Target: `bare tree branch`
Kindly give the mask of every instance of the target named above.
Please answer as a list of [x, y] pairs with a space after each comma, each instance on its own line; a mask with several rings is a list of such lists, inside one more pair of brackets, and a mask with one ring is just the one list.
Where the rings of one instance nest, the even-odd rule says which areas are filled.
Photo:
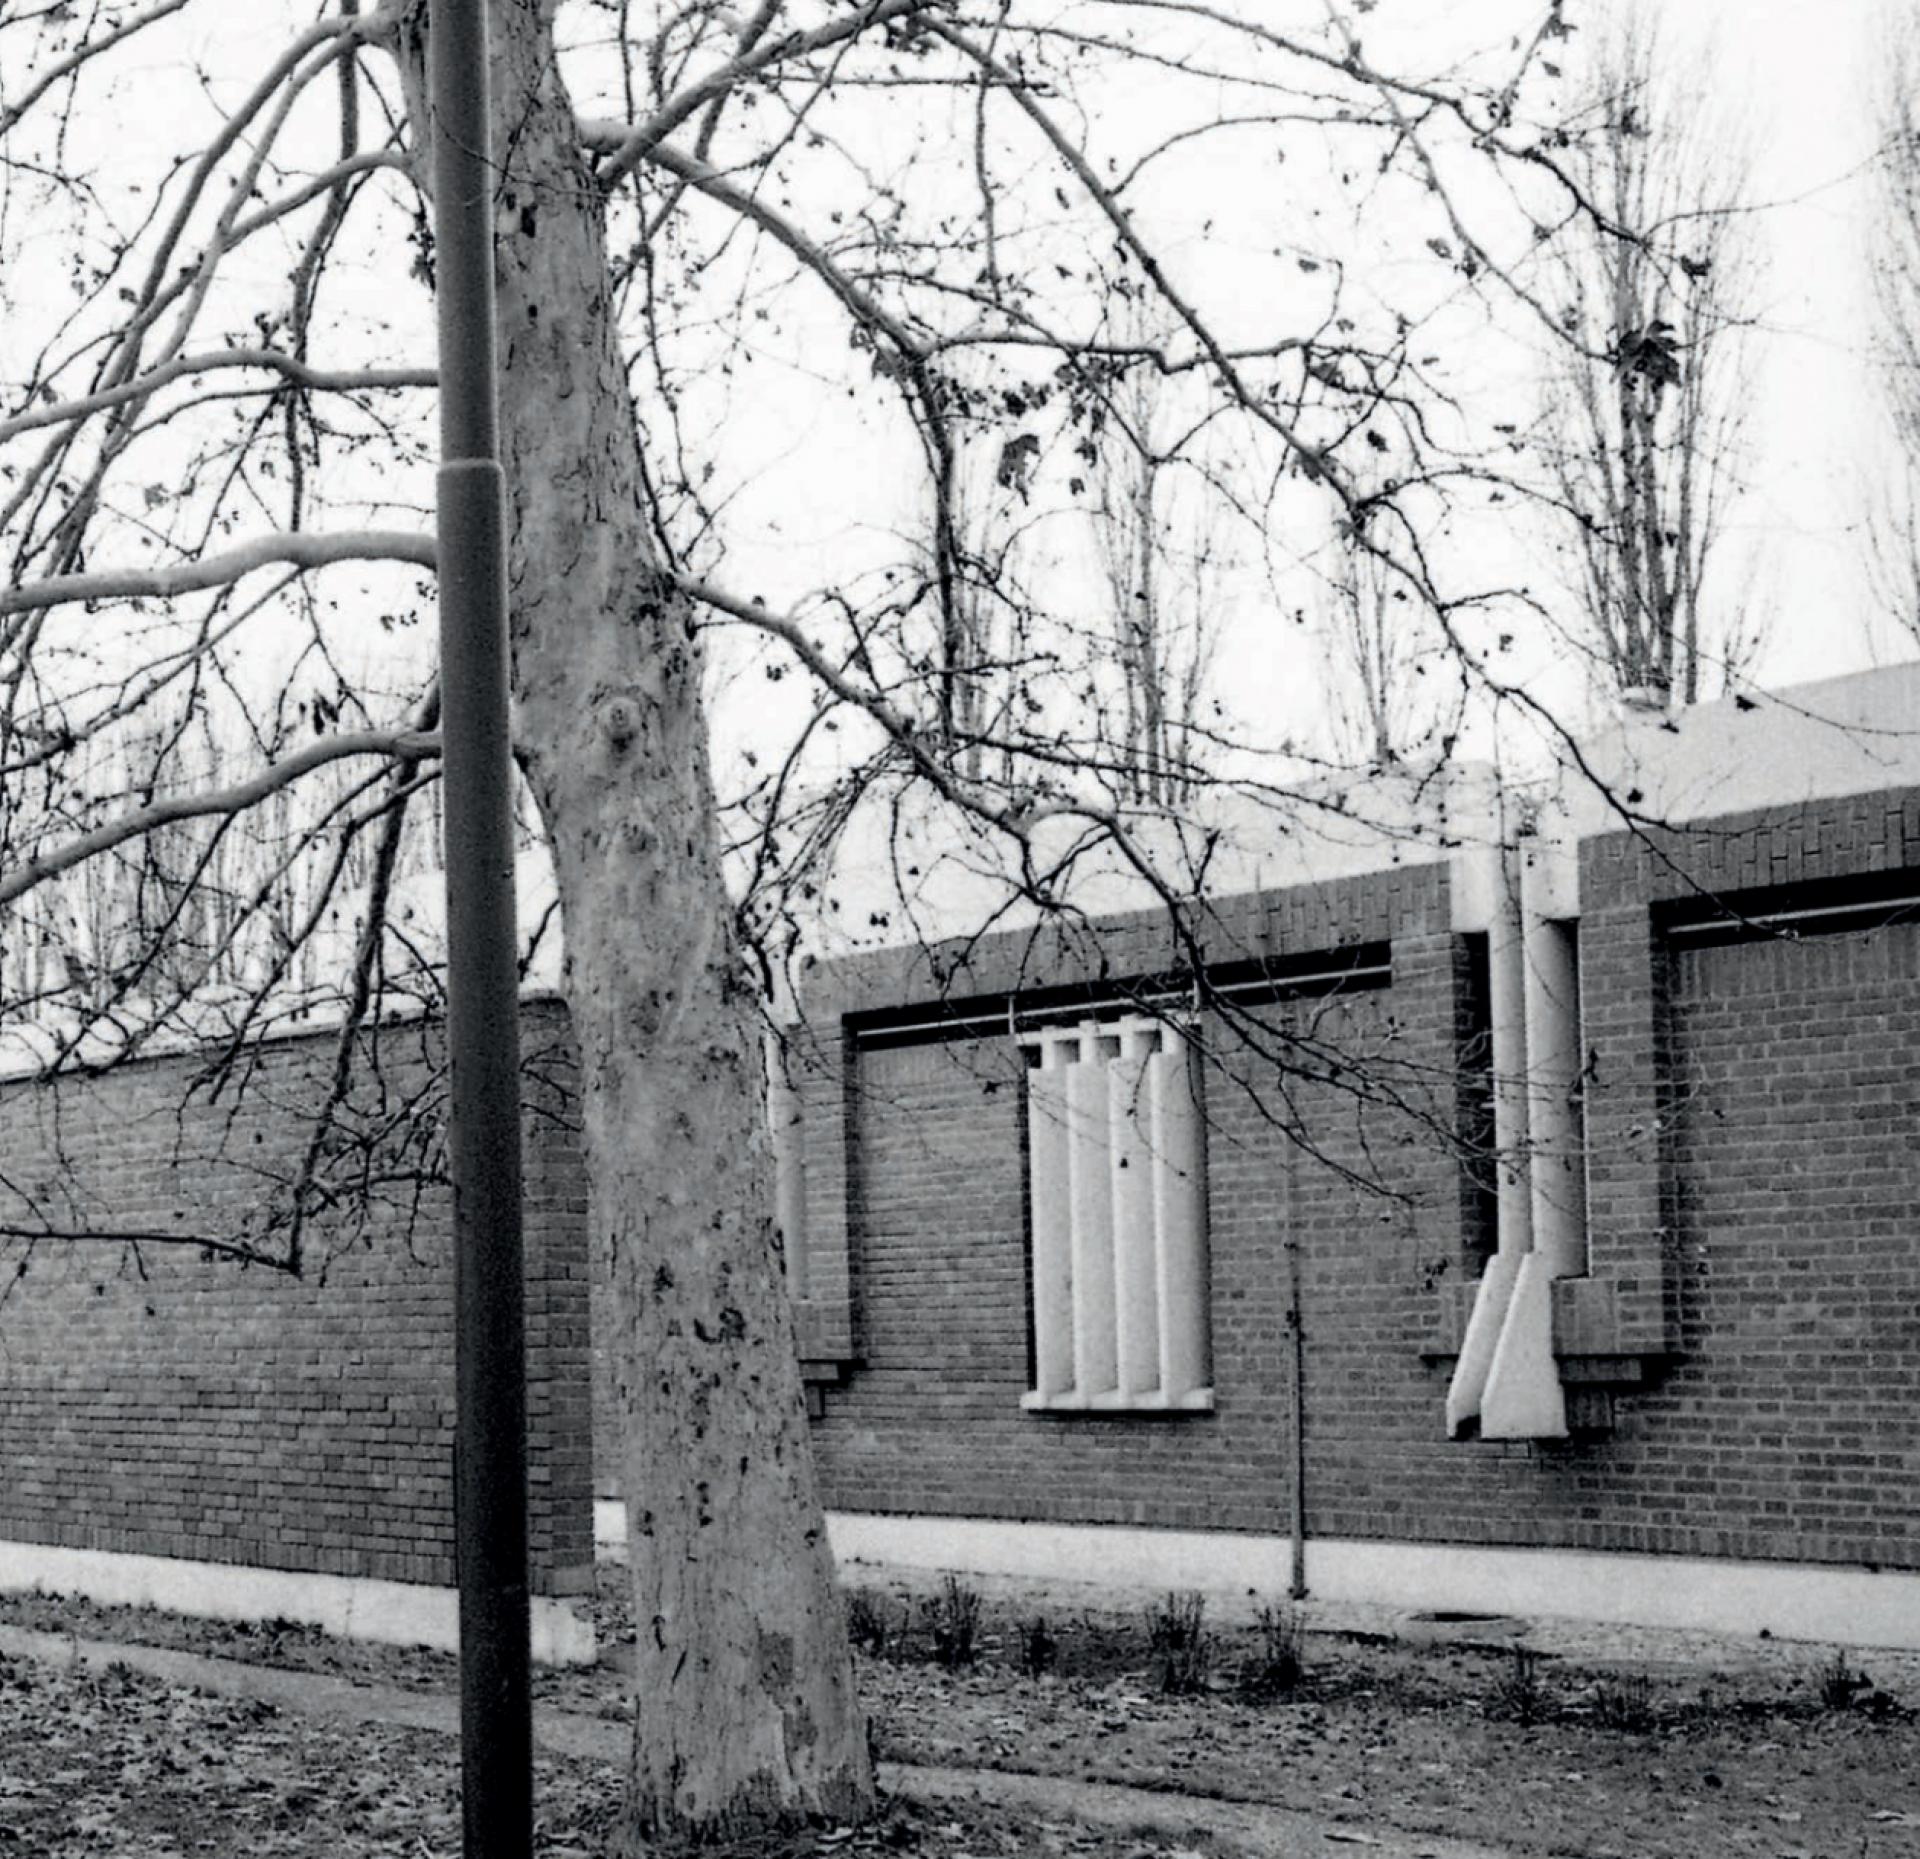
[[135, 810], [48, 851], [0, 877], [0, 906], [58, 874], [119, 845], [173, 823], [200, 818], [241, 813], [321, 765], [353, 757], [374, 755], [405, 763], [439, 755], [439, 737], [428, 732], [362, 731], [322, 739], [268, 767], [250, 779], [219, 791], [182, 794]]
[[947, 0], [861, 0], [845, 17], [808, 31], [796, 31], [750, 47], [686, 88], [646, 120], [627, 129], [601, 161], [596, 172], [601, 185], [609, 190], [643, 161], [651, 158], [672, 132], [706, 105], [779, 62], [799, 59], [862, 34], [875, 26], [918, 15]]
[[112, 48], [180, 10], [189, 0], [157, 0], [156, 4], [129, 19], [122, 20], [97, 38], [85, 40], [69, 54], [50, 63], [16, 101], [0, 109], [0, 138], [12, 130], [47, 92], [90, 62], [109, 52]]
[[430, 536], [400, 532], [368, 531], [329, 535], [306, 532], [264, 537], [223, 554], [149, 570], [104, 571], [62, 576], [0, 592], [0, 615], [34, 611], [71, 603], [171, 597], [229, 583], [269, 565], [290, 564], [306, 571], [349, 561], [401, 561], [430, 569], [436, 565], [435, 544]]
[[435, 386], [438, 372], [430, 368], [375, 368], [343, 370], [320, 369], [274, 349], [224, 349], [177, 357], [119, 385], [68, 401], [52, 401], [0, 422], [0, 444], [30, 430], [84, 419], [95, 413], [147, 397], [174, 380], [236, 368], [269, 370], [289, 384], [310, 391], [366, 392]]

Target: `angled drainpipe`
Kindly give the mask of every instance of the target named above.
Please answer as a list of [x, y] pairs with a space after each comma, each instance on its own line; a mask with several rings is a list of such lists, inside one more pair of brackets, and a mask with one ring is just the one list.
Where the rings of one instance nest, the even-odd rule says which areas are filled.
[[1497, 1188], [1497, 1250], [1485, 1267], [1447, 1396], [1446, 1416], [1449, 1435], [1458, 1438], [1481, 1413], [1486, 1386], [1524, 1258], [1532, 1245], [1531, 1200], [1526, 1162], [1530, 1129], [1525, 940], [1522, 909], [1520, 864], [1511, 848], [1497, 841], [1471, 854], [1480, 867], [1473, 875], [1489, 902], [1489, 998]]
[[1554, 847], [1541, 840], [1529, 849], [1522, 880], [1525, 971], [1531, 1248], [1521, 1262], [1481, 1399], [1481, 1435], [1490, 1439], [1564, 1438], [1567, 1434], [1565, 1399], [1553, 1346], [1552, 1283], [1586, 1270], [1584, 1160], [1579, 1100], [1580, 1048], [1576, 930], [1566, 918], [1576, 900], [1563, 895], [1565, 870]]

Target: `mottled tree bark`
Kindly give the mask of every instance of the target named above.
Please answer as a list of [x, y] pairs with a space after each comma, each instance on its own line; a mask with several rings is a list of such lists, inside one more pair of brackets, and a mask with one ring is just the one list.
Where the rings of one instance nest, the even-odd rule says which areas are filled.
[[705, 1840], [772, 1824], [857, 1817], [871, 1805], [872, 1778], [820, 1504], [775, 1227], [757, 1017], [720, 868], [698, 643], [687, 603], [662, 574], [643, 508], [640, 442], [611, 311], [602, 197], [579, 150], [573, 110], [555, 69], [548, 8], [533, 0], [503, 0], [492, 8], [501, 438], [511, 506], [509, 579], [516, 745], [554, 850], [567, 950], [564, 989], [580, 1051], [594, 1267], [611, 1279], [637, 1639], [635, 1740], [625, 1842]]

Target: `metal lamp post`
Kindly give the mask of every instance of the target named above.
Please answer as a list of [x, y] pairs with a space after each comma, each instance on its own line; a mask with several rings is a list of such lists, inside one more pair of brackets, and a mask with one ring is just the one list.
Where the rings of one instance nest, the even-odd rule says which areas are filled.
[[441, 442], [437, 511], [448, 935], [448, 1007], [457, 1347], [455, 1518], [460, 1620], [464, 1850], [467, 1859], [524, 1859], [531, 1845], [532, 1816], [518, 1026], [503, 490], [496, 424], [492, 207], [485, 0], [430, 0], [430, 47]]

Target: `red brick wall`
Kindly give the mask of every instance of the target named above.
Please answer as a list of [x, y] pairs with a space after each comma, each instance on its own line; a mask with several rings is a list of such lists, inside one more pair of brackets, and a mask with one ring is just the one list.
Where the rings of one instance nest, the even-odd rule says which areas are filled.
[[1672, 1039], [1676, 1073], [1680, 1354], [1668, 1383], [1633, 1416], [1648, 1495], [1687, 1515], [1709, 1495], [1713, 1524], [1739, 1552], [1909, 1565], [1920, 1563], [1920, 1223], [1920, 1166], [1920, 926], [1908, 923], [1866, 934], [1712, 947], [1675, 956], [1671, 972]]
[[[1659, 910], [1784, 885], [1920, 867], [1920, 796], [1893, 793], [1586, 847], [1581, 941], [1590, 1079], [1591, 1271], [1561, 1311], [1597, 1373], [1620, 1371], [1598, 1426], [1562, 1443], [1451, 1442], [1443, 1434], [1447, 1360], [1433, 1345], [1449, 1289], [1477, 1270], [1482, 1241], [1461, 1183], [1458, 1030], [1464, 971], [1438, 871], [1391, 874], [1238, 904], [1230, 948], [1291, 952], [1388, 935], [1394, 984], [1344, 1001], [1295, 1001], [1260, 1015], [1296, 1038], [1308, 1077], [1283, 1080], [1247, 1038], [1209, 1022], [1208, 1094], [1216, 1412], [1185, 1417], [1040, 1417], [1019, 1409], [1027, 1374], [1020, 1073], [1006, 1036], [861, 1051], [810, 1095], [809, 1158], [820, 1157], [815, 1244], [842, 1248], [851, 1333], [815, 1430], [829, 1503], [837, 1508], [1286, 1531], [1288, 1515], [1286, 1240], [1302, 1248], [1308, 1528], [1327, 1536], [1632, 1550], [1920, 1567], [1912, 1494], [1920, 1463], [1911, 1417], [1920, 1398], [1920, 1064], [1920, 931], [1910, 924], [1801, 940], [1669, 948]], [[820, 1047], [839, 1013], [941, 997], [932, 958], [863, 958], [829, 977], [814, 1016]], [[1005, 938], [971, 948], [968, 984], [978, 990], [1085, 976], [1084, 951], [1050, 969]], [[1124, 925], [1115, 946], [1147, 945], [1150, 929]]]
[[[410, 1219], [405, 1189], [342, 1251], [343, 1228], [322, 1221], [308, 1240], [313, 1269], [301, 1280], [180, 1248], [0, 1239], [0, 1464], [0, 1535], [13, 1540], [441, 1584], [452, 1582], [452, 1277], [444, 1195], [431, 1192]], [[179, 1056], [140, 1061], [90, 1080], [0, 1085], [0, 1223], [158, 1232], [238, 1233], [272, 1178], [296, 1166], [308, 1131], [302, 1116], [332, 1058], [330, 1036], [269, 1046], [238, 1103], [185, 1096], [195, 1062]], [[578, 1147], [551, 1086], [531, 1084], [527, 1134], [530, 1541], [539, 1588], [574, 1585], [591, 1562], [585, 1226]], [[415, 1098], [438, 1068], [432, 1033], [409, 1026], [382, 1032], [381, 1063], [390, 1108]], [[568, 1059], [556, 1010], [530, 1009], [524, 1039], [539, 1071], [563, 1081]]]
[[[1027, 1383], [1022, 1071], [1007, 1037], [861, 1051], [844, 1100], [851, 1125], [846, 1206], [861, 1351], [845, 1385], [826, 1390], [816, 1434], [828, 1502], [834, 1507], [1273, 1531], [1287, 1528], [1290, 1445], [1286, 1239], [1299, 1235], [1307, 1290], [1309, 1475], [1325, 1517], [1381, 1505], [1353, 1487], [1374, 1482], [1398, 1435], [1412, 1436], [1438, 1399], [1416, 1347], [1436, 1278], [1461, 1269], [1460, 1202], [1454, 1129], [1455, 960], [1438, 869], [1343, 885], [1331, 905], [1326, 893], [1270, 899], [1275, 947], [1336, 928], [1374, 938], [1399, 923], [1393, 988], [1259, 1008], [1238, 1028], [1214, 1014], [1205, 1023], [1215, 1413], [1144, 1418], [1029, 1415], [1018, 1404]], [[1366, 1170], [1370, 1148], [1385, 1163], [1394, 1193], [1368, 1192], [1341, 1175]], [[1305, 1076], [1281, 1077], [1260, 1055], [1287, 1050]]]

